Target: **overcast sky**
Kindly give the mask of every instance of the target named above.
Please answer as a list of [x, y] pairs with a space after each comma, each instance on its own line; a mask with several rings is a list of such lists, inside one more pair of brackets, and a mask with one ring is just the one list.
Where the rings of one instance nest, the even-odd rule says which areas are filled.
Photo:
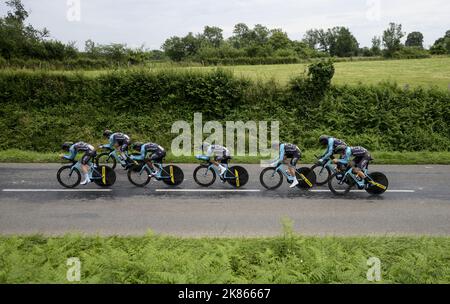
[[[446, 30], [450, 30], [450, 0], [444, 0], [287, 0], [227, 0], [217, 1], [195, 0], [60, 0], [22, 0], [26, 7], [31, 12], [28, 22], [37, 28], [47, 27], [50, 31], [51, 37], [65, 42], [76, 41], [79, 48], [84, 48], [84, 41], [90, 39], [100, 43], [125, 43], [133, 48], [144, 44], [146, 48], [159, 49], [166, 38], [175, 35], [182, 36], [189, 32], [200, 33], [205, 25], [217, 26], [223, 28], [225, 37], [230, 37], [234, 24], [242, 22], [250, 26], [258, 23], [271, 28], [281, 28], [286, 31], [291, 39], [299, 40], [309, 28], [326, 28], [336, 26], [344, 26], [349, 27], [362, 46], [370, 46], [372, 36], [380, 35], [390, 22], [402, 23], [404, 32], [419, 31], [424, 34], [425, 46], [432, 45], [436, 39], [443, 36]], [[6, 13], [5, 1], [1, 0], [0, 9], [2, 16]], [[79, 2], [80, 11], [76, 10]]]

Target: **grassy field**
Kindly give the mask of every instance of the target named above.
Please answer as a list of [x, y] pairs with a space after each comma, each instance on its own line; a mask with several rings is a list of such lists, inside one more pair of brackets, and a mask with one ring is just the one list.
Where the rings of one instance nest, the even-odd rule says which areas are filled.
[[[389, 152], [377, 151], [372, 153], [372, 157], [375, 159], [373, 163], [378, 164], [450, 164], [450, 152], [428, 152], [424, 151], [420, 152]], [[7, 163], [54, 163], [61, 162], [58, 155], [61, 153], [54, 153], [50, 152], [46, 153], [13, 149], [0, 151], [0, 162]], [[166, 158], [166, 162], [181, 163], [200, 163], [192, 156], [174, 156], [169, 152]], [[237, 156], [233, 158], [232, 163], [256, 164], [260, 162], [261, 158], [245, 156], [241, 157]], [[320, 155], [324, 151], [318, 150], [304, 152], [301, 162], [310, 164], [316, 161], [315, 155]]]
[[294, 235], [288, 227], [282, 236], [269, 238], [179, 238], [154, 235], [149, 232], [146, 236], [136, 237], [91, 237], [76, 235], [68, 235], [61, 237], [27, 236], [0, 236], [0, 283], [68, 283], [67, 274], [71, 264], [67, 265], [67, 259], [73, 257], [78, 258], [80, 262], [80, 283], [345, 283], [370, 283], [367, 278], [368, 258], [375, 257], [381, 261], [381, 283], [450, 283], [450, 238], [446, 237], [305, 237]]
[[[366, 84], [376, 84], [382, 81], [396, 82], [402, 86], [408, 84], [411, 86], [431, 86], [435, 85], [443, 89], [450, 89], [450, 57], [442, 58], [419, 59], [403, 60], [365, 61], [345, 62], [341, 62], [335, 63], [335, 75], [333, 79], [333, 84], [348, 84], [353, 85], [361, 83]], [[237, 75], [256, 79], [267, 80], [272, 78], [281, 83], [286, 83], [291, 77], [299, 74], [305, 72], [307, 64], [293, 64], [291, 65], [243, 66], [225, 67], [225, 69], [230, 69]], [[208, 69], [206, 68], [195, 68], [198, 69]]]
[[[384, 81], [396, 82], [403, 87], [407, 84], [412, 87], [420, 86], [436, 86], [442, 89], [450, 90], [450, 57], [435, 57], [426, 59], [390, 60], [341, 62], [335, 63], [336, 72], [332, 83], [355, 85], [360, 83], [367, 84], [375, 84]], [[308, 64], [304, 64], [257, 65], [229, 66], [222, 67], [223, 69], [232, 71], [235, 75], [252, 79], [266, 81], [272, 79], [284, 85], [291, 77], [305, 72]], [[208, 71], [216, 68], [214, 67], [179, 67], [172, 65], [157, 65], [153, 68], [145, 68], [148, 70], [160, 70], [167, 69], [201, 71]], [[107, 70], [99, 70], [97, 71], [54, 71], [51, 73], [82, 73], [94, 77], [109, 71]], [[133, 69], [142, 70], [142, 68], [130, 68]]]

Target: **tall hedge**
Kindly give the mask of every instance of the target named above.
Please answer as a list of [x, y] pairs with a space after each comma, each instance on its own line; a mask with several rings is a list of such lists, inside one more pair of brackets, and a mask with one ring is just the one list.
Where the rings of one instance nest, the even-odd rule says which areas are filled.
[[280, 120], [282, 140], [297, 143], [304, 149], [317, 147], [317, 139], [320, 134], [326, 133], [341, 137], [353, 145], [362, 145], [372, 150], [414, 151], [419, 150], [448, 151], [450, 146], [450, 93], [442, 90], [421, 88], [404, 89], [392, 84], [382, 84], [375, 86], [332, 86], [320, 93], [304, 79], [294, 79], [286, 87], [273, 82], [254, 82], [247, 79], [237, 78], [219, 69], [211, 73], [170, 71], [149, 72], [144, 71], [113, 72], [95, 77], [88, 77], [82, 74], [69, 74], [38, 72], [0, 72], [0, 149], [16, 148], [40, 151], [57, 151], [62, 142], [68, 140], [84, 140], [96, 144], [102, 142], [101, 133], [106, 128], [128, 132], [135, 140], [151, 140], [170, 147], [170, 142], [176, 135], [170, 133], [172, 123], [177, 120], [192, 121], [194, 112], [202, 112], [204, 120], [232, 121], [263, 120]]

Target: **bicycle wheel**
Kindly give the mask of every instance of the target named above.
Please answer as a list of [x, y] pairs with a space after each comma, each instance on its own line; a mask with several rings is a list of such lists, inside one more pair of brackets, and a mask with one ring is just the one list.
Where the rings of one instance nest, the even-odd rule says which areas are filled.
[[282, 173], [278, 171], [277, 172], [275, 168], [265, 168], [260, 174], [260, 181], [263, 186], [264, 187], [269, 190], [273, 190], [276, 189], [282, 185], [283, 179]]
[[184, 179], [184, 174], [181, 168], [177, 166], [173, 165], [169, 165], [165, 167], [164, 166], [163, 171], [164, 175], [168, 174], [167, 178], [164, 178], [163, 181], [166, 184], [172, 186], [176, 186], [182, 183]]
[[332, 174], [329, 180], [328, 179], [328, 184], [329, 188], [333, 194], [338, 195], [344, 195], [348, 193], [354, 185], [354, 181], [349, 181], [349, 177], [345, 177], [345, 180], [343, 180], [344, 176], [344, 173], [337, 172], [333, 174]]
[[209, 166], [201, 165], [195, 169], [193, 175], [195, 182], [201, 186], [206, 187], [210, 186], [211, 185], [215, 182], [216, 178], [216, 174], [213, 169], [209, 169], [208, 170]]
[[313, 170], [307, 167], [301, 167], [303, 168], [296, 169], [296, 176], [299, 182], [297, 186], [298, 188], [306, 190], [311, 189], [316, 183], [316, 175]]
[[151, 174], [150, 170], [146, 167], [143, 169], [144, 164], [139, 164], [141, 165], [135, 165], [128, 169], [127, 176], [129, 181], [134, 185], [139, 187], [143, 187], [149, 183], [151, 179], [150, 174]]
[[366, 192], [373, 195], [379, 195], [383, 193], [387, 190], [389, 184], [387, 178], [383, 173], [379, 172], [374, 172], [369, 174], [369, 178], [375, 183], [368, 182], [366, 189]]
[[57, 173], [57, 179], [60, 184], [64, 187], [69, 188], [73, 188], [79, 185], [81, 181], [81, 175], [78, 169], [74, 167], [73, 171], [71, 165], [67, 165], [60, 168]]
[[237, 188], [243, 187], [248, 181], [249, 177], [248, 173], [246, 169], [240, 166], [233, 166], [229, 168], [229, 169], [225, 174], [227, 182], [231, 185]]
[[315, 173], [316, 177], [316, 185], [321, 186], [326, 184], [331, 175], [331, 172], [329, 168], [327, 167], [322, 166], [318, 165], [315, 165], [311, 167], [311, 170]]
[[116, 159], [112, 156], [111, 156], [109, 152], [105, 152], [98, 155], [95, 160], [95, 165], [96, 163], [97, 167], [103, 166], [107, 166], [114, 170], [117, 164], [117, 163]]
[[116, 175], [114, 170], [111, 168], [107, 166], [99, 166], [96, 168], [94, 168], [92, 175], [93, 180], [96, 185], [103, 187], [107, 187], [111, 186], [115, 183], [116, 179]]

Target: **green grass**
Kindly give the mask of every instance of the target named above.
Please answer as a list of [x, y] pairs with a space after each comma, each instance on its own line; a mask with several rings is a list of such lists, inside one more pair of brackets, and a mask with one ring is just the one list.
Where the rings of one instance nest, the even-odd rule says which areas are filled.
[[446, 237], [302, 237], [286, 231], [283, 236], [268, 238], [183, 238], [160, 236], [149, 233], [145, 236], [137, 237], [110, 237], [71, 235], [60, 237], [28, 236], [0, 236], [0, 283], [67, 283], [67, 259], [73, 257], [79, 258], [81, 265], [81, 283], [370, 283], [367, 279], [367, 260], [373, 256], [381, 260], [381, 283], [450, 283], [450, 238]]
[[[428, 152], [424, 151], [420, 152], [387, 152], [380, 151], [372, 153], [372, 157], [376, 160], [372, 163], [377, 164], [438, 164], [450, 164], [450, 152]], [[21, 163], [55, 163], [60, 162], [58, 155], [62, 153], [46, 153], [30, 151], [26, 151], [14, 149], [0, 151], [0, 162]], [[194, 156], [175, 156], [170, 153], [169, 152], [166, 158], [166, 162], [181, 163], [198, 163]], [[256, 164], [259, 163], [262, 158], [261, 157], [237, 156], [232, 159], [232, 163]], [[316, 159], [315, 159], [314, 155], [320, 155], [324, 151], [318, 150], [312, 150], [303, 152], [302, 163], [314, 163]]]
[[[402, 86], [407, 84], [412, 87], [421, 86], [435, 86], [446, 90], [450, 89], [450, 57], [439, 57], [423, 59], [386, 60], [366, 61], [357, 61], [339, 62], [335, 63], [336, 72], [332, 82], [335, 84], [344, 84], [355, 85], [360, 83], [367, 84], [375, 84], [386, 81], [395, 82]], [[258, 65], [224, 66], [222, 69], [231, 70], [235, 75], [252, 79], [266, 81], [272, 79], [282, 84], [286, 84], [291, 77], [305, 72], [308, 64], [303, 64]], [[166, 69], [204, 71], [210, 71], [216, 67], [181, 67], [174, 65], [157, 65], [152, 68], [130, 68], [137, 70], [147, 69], [148, 70], [161, 70]], [[94, 77], [108, 72], [108, 70], [95, 70], [93, 71], [54, 71], [51, 73], [82, 73]]]
[[[408, 84], [412, 87], [419, 86], [436, 86], [443, 89], [449, 89], [450, 81], [450, 57], [439, 58], [400, 60], [366, 61], [342, 62], [335, 63], [335, 75], [333, 79], [333, 84], [344, 84], [355, 85], [360, 83], [367, 84], [376, 84], [382, 81], [386, 81], [395, 82], [402, 86]], [[306, 71], [307, 64], [291, 64], [293, 65], [245, 66], [225, 67], [225, 69], [231, 69], [235, 74], [253, 79], [268, 80], [272, 78], [281, 83], [285, 83], [294, 76]]]

